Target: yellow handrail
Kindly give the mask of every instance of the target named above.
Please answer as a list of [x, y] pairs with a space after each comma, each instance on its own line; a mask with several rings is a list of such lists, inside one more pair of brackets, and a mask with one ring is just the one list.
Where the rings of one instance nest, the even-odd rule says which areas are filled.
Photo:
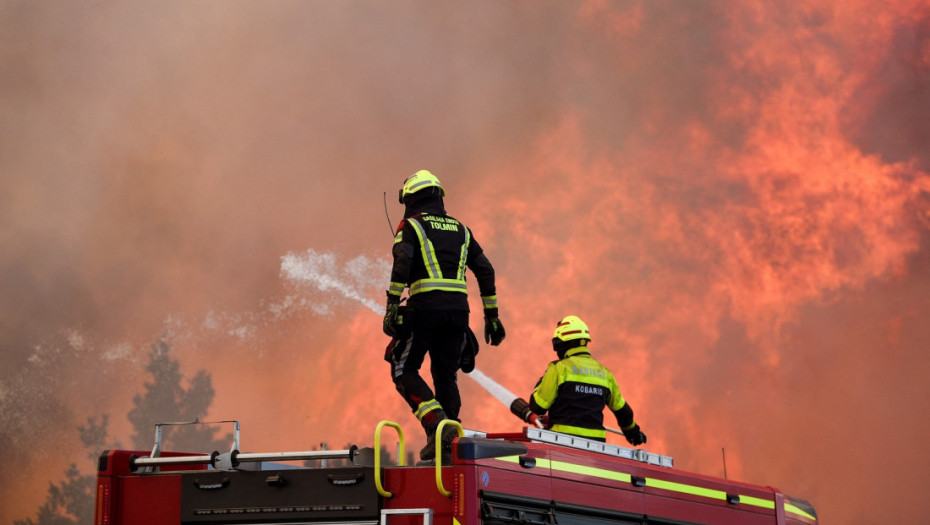
[[436, 437], [435, 442], [436, 446], [435, 455], [435, 475], [438, 491], [444, 496], [449, 497], [453, 494], [445, 489], [442, 482], [441, 471], [442, 464], [441, 459], [441, 438], [443, 429], [446, 424], [450, 424], [457, 428], [459, 437], [464, 437], [464, 430], [460, 423], [454, 420], [444, 419], [439, 424], [436, 431]]
[[385, 490], [382, 484], [381, 477], [381, 445], [381, 433], [384, 426], [389, 426], [393, 428], [397, 431], [399, 442], [399, 451], [398, 466], [404, 466], [405, 458], [405, 448], [403, 431], [400, 425], [394, 422], [385, 420], [380, 422], [376, 427], [374, 441], [374, 458], [375, 480], [376, 488], [379, 494], [384, 497], [389, 498], [393, 497], [393, 493]]

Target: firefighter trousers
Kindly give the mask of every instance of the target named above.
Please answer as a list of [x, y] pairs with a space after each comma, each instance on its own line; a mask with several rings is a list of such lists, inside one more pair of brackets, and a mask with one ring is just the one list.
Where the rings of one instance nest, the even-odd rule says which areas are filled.
[[[397, 390], [416, 415], [422, 403], [436, 398], [447, 418], [458, 420], [461, 402], [457, 381], [457, 372], [468, 326], [469, 312], [460, 310], [423, 310], [419, 311], [408, 311], [404, 319], [404, 329], [389, 343], [387, 355], [391, 364], [392, 379]], [[435, 394], [420, 375], [419, 371], [427, 354], [430, 358], [430, 368]], [[426, 426], [434, 419], [428, 414], [419, 414], [420, 421]]]

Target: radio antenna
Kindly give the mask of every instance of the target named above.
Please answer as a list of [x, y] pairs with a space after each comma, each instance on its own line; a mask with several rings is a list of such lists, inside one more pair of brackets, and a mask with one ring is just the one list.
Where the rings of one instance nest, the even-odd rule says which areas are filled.
[[387, 219], [389, 226], [389, 231], [391, 232], [391, 236], [394, 237], [395, 233], [393, 228], [393, 224], [389, 217], [388, 210], [386, 203], [386, 192], [383, 192], [383, 198], [385, 215]]
[[722, 447], [723, 468], [724, 475], [724, 479], [727, 479], [726, 457], [725, 452], [725, 447]]

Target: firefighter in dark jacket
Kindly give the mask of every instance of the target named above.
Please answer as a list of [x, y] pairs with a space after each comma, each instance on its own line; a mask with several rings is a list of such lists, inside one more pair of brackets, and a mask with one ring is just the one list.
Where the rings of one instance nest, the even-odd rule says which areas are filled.
[[[392, 379], [396, 388], [418, 418], [427, 434], [427, 442], [419, 457], [426, 462], [435, 458], [436, 429], [443, 419], [458, 420], [461, 401], [457, 384], [457, 371], [460, 367], [468, 373], [473, 369], [477, 343], [470, 329], [465, 268], [470, 269], [476, 278], [483, 304], [485, 323], [485, 341], [496, 347], [505, 338], [505, 330], [499, 319], [493, 267], [468, 228], [445, 212], [443, 198], [446, 194], [438, 178], [427, 170], [421, 170], [406, 179], [399, 193], [399, 201], [406, 206], [404, 217], [396, 231], [393, 248], [393, 264], [383, 325], [384, 332], [392, 338], [384, 357], [391, 363]], [[456, 431], [452, 425], [444, 427], [442, 439], [443, 457], [448, 461]], [[430, 357], [430, 369], [435, 393], [418, 373], [427, 352]], [[405, 307], [400, 306], [402, 293], [407, 287], [409, 297]]]
[[512, 412], [529, 423], [556, 431], [602, 442], [606, 440], [606, 432], [603, 423], [603, 410], [605, 406], [614, 414], [624, 436], [630, 444], [636, 446], [646, 443], [646, 437], [634, 419], [632, 408], [623, 398], [613, 374], [605, 367], [591, 356], [588, 346], [591, 340], [587, 325], [579, 317], [571, 315], [560, 320], [552, 337], [553, 348], [559, 359], [551, 362], [536, 386], [528, 402], [521, 398], [514, 401], [511, 407]]

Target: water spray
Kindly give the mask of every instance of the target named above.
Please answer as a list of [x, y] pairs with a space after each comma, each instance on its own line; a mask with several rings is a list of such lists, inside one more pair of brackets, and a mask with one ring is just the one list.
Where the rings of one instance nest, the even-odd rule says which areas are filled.
[[472, 379], [485, 389], [489, 393], [504, 405], [510, 407], [512, 403], [518, 396], [501, 385], [476, 368], [471, 372], [466, 375]]
[[339, 263], [333, 254], [317, 252], [311, 248], [302, 254], [289, 253], [281, 258], [281, 276], [291, 283], [301, 287], [311, 287], [325, 293], [335, 291], [347, 299], [360, 303], [376, 314], [383, 315], [384, 311], [382, 304], [369, 298], [370, 290], [384, 283], [380, 276], [390, 272], [389, 262], [380, 259], [374, 260], [359, 256], [343, 264]]

